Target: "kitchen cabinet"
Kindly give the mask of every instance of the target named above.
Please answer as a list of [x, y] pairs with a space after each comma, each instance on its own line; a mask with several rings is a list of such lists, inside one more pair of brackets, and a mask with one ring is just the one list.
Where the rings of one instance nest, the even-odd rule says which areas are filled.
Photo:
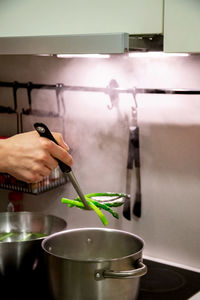
[[60, 0], [56, 1], [50, 0], [37, 0], [33, 1], [21, 0], [20, 2], [16, 0], [8, 1], [4, 0], [0, 2], [0, 54], [38, 54], [89, 53], [125, 53], [129, 48], [129, 35], [134, 34], [138, 35], [149, 34], [162, 34], [163, 30], [163, 0], [100, 0]]
[[0, 2], [0, 37], [17, 36], [31, 36], [50, 35], [108, 33], [125, 32], [132, 34], [157, 34], [163, 32], [163, 0], [102, 0], [56, 0], [36, 0], [34, 1], [26, 0], [16, 1], [18, 0], [8, 1], [4, 0]]
[[18, 0], [6, 1], [4, 0], [0, 2], [0, 54], [36, 54], [83, 53], [123, 53], [129, 48], [128, 39], [128, 35], [164, 35], [164, 52], [200, 52], [200, 37], [199, 33], [200, 23], [200, 0], [162, 0], [100, 0], [61, 0], [55, 1], [51, 0], [35, 1], [26, 0], [16, 1]]
[[165, 0], [164, 15], [164, 52], [189, 52], [191, 53], [200, 52], [200, 37], [199, 33], [200, 25], [200, 0]]

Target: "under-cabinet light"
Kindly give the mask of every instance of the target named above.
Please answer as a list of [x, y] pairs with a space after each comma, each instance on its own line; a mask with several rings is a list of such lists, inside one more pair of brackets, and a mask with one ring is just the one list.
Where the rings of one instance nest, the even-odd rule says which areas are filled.
[[131, 54], [131, 52], [127, 55], [132, 58], [143, 57], [141, 58], [149, 57], [153, 57], [157, 58], [164, 57], [176, 57], [174, 56], [181, 57], [185, 57], [191, 55], [188, 53], [172, 53], [156, 52], [132, 52]]
[[57, 54], [57, 57], [60, 58], [110, 58], [110, 55], [108, 54]]

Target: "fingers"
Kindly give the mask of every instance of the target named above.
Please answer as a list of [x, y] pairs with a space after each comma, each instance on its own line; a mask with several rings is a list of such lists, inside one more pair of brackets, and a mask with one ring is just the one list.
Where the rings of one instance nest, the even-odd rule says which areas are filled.
[[41, 182], [44, 178], [45, 177], [39, 174], [29, 174], [31, 175], [26, 174], [28, 175], [24, 178], [23, 182], [24, 181], [28, 183], [36, 183]]
[[55, 144], [55, 143], [52, 142], [51, 147], [50, 146], [49, 150], [52, 156], [60, 160], [69, 166], [72, 166], [73, 162], [72, 157], [67, 151], [60, 146]]
[[44, 160], [45, 168], [46, 166], [49, 170], [50, 168], [50, 171], [54, 170], [58, 165], [57, 159], [56, 161], [51, 155], [47, 155], [45, 161]]
[[[28, 170], [22, 174], [21, 174], [18, 176], [19, 179], [24, 181], [28, 183], [36, 183], [42, 181], [44, 178], [45, 177], [50, 175], [52, 171], [52, 170], [47, 167], [39, 165], [35, 170]], [[20, 175], [21, 177], [20, 179], [19, 177]]]
[[45, 166], [44, 166], [38, 171], [38, 175], [44, 177], [49, 176], [51, 174], [52, 170]]
[[[72, 156], [68, 153], [69, 149], [68, 145], [64, 141], [61, 134], [57, 133], [53, 133], [54, 136], [58, 143], [58, 145], [51, 141], [45, 138], [39, 136], [36, 131], [26, 132], [28, 133], [19, 134], [7, 139], [6, 142], [1, 142], [1, 148], [3, 149], [0, 153], [1, 162], [0, 163], [0, 169], [4, 172], [8, 173], [20, 180], [30, 183], [38, 182], [42, 180], [45, 176], [49, 176], [52, 170], [53, 170], [57, 167], [58, 163], [56, 159], [58, 159], [62, 161], [66, 164], [70, 166], [72, 165]], [[3, 164], [4, 160], [7, 163]], [[2, 152], [5, 155], [1, 155]]]
[[62, 161], [66, 164], [70, 166], [72, 165], [72, 158], [70, 154], [68, 153], [69, 147], [65, 144], [61, 135], [56, 133], [55, 132], [55, 137], [59, 144], [60, 145], [58, 145], [52, 141], [47, 139], [48, 138], [41, 138], [40, 136], [40, 148], [39, 148], [35, 157], [33, 166], [28, 178], [26, 178], [27, 183], [28, 182], [38, 182], [42, 180], [45, 176], [49, 176], [53, 170], [57, 167], [58, 163], [56, 159], [58, 159]]
[[54, 138], [55, 138], [59, 145], [65, 149], [67, 151], [69, 151], [69, 146], [65, 143], [61, 134], [57, 133], [53, 133]]
[[64, 141], [61, 134], [57, 133], [53, 133], [54, 137], [58, 143], [60, 145], [58, 145], [51, 141], [45, 138], [41, 138], [42, 143], [44, 148], [45, 149], [50, 153], [53, 158], [56, 158], [60, 160], [66, 164], [70, 166], [72, 166], [73, 162], [72, 157], [68, 152], [69, 151], [69, 147]]
[[11, 175], [18, 179], [19, 180], [23, 181], [27, 183], [36, 183], [42, 181], [44, 177], [43, 175], [37, 172], [33, 172], [32, 170], [22, 170], [24, 171], [16, 172], [11, 172]]
[[48, 157], [48, 153], [54, 158], [56, 158], [62, 161], [66, 164], [70, 166], [72, 166], [73, 161], [71, 156], [66, 149], [66, 145], [64, 149], [60, 144], [58, 145], [51, 141], [45, 138], [41, 138], [41, 141], [43, 149], [45, 149], [47, 155], [43, 157], [41, 157], [41, 160], [44, 160], [48, 167], [56, 163], [52, 161], [52, 159], [50, 163], [50, 158]]
[[20, 179], [22, 180], [29, 183], [36, 183], [41, 181], [45, 178], [44, 177], [50, 176], [52, 169], [42, 164], [35, 164], [33, 168], [25, 171], [23, 174], [23, 178]]

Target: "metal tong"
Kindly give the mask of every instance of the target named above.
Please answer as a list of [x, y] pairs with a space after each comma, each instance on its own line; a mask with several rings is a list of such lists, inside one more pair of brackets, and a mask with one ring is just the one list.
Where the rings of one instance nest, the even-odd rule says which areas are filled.
[[135, 164], [136, 184], [136, 189], [135, 200], [133, 206], [133, 211], [132, 209], [133, 215], [134, 215], [139, 218], [141, 217], [141, 192], [140, 165], [139, 144], [139, 127], [137, 126], [131, 126], [129, 129], [129, 140], [128, 153], [127, 166], [126, 187], [126, 194], [130, 196], [126, 198], [123, 209], [123, 215], [127, 220], [131, 220], [131, 184], [132, 177], [133, 163]]
[[[86, 200], [84, 195], [77, 180], [74, 175], [72, 171], [71, 167], [65, 164], [61, 161], [58, 159], [56, 159], [62, 172], [67, 175], [67, 176], [74, 188], [84, 205], [85, 207], [85, 209], [89, 210], [91, 209], [88, 204], [87, 200]], [[44, 137], [52, 141], [58, 145], [57, 141], [55, 139], [50, 131], [46, 125], [42, 123], [35, 123], [34, 126], [35, 130], [38, 132], [41, 137]]]

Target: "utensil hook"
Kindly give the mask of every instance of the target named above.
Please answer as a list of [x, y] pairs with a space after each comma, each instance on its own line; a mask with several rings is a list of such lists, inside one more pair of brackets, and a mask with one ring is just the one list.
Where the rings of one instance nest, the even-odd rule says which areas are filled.
[[[65, 107], [63, 94], [64, 90], [63, 87], [65, 86], [61, 83], [57, 83], [56, 86], [56, 95], [57, 103], [58, 111], [58, 115], [61, 116], [65, 115]], [[61, 108], [60, 103], [62, 103], [62, 114], [61, 112]]]
[[32, 109], [32, 105], [31, 92], [33, 88], [32, 83], [33, 82], [28, 82], [26, 85], [28, 100], [28, 104], [29, 108], [28, 109], [24, 109], [23, 107], [21, 114], [20, 113], [20, 118], [21, 132], [23, 132], [23, 121], [22, 116], [23, 114], [28, 115], [31, 113]]
[[17, 111], [17, 96], [18, 82], [16, 81], [14, 82], [13, 83], [13, 92], [14, 106], [14, 110]]
[[28, 109], [24, 109], [23, 107], [22, 112], [24, 114], [30, 114], [30, 113], [32, 110], [32, 105], [31, 92], [33, 88], [32, 83], [33, 82], [28, 82], [26, 85], [28, 100], [28, 104], [29, 108]]
[[108, 87], [107, 85], [108, 93], [108, 94], [110, 98], [110, 103], [112, 104], [108, 105], [107, 106], [109, 110], [110, 108], [110, 110], [114, 108], [114, 107], [118, 107], [119, 94], [118, 93], [116, 90], [116, 88], [119, 88], [119, 86], [118, 82], [114, 79], [112, 79], [109, 83]]
[[16, 114], [17, 118], [17, 133], [19, 133], [19, 116], [17, 112], [17, 92], [19, 85], [18, 87], [18, 83], [19, 82], [15, 81], [13, 83], [13, 92], [14, 106], [14, 110]]
[[135, 87], [134, 86], [132, 94], [133, 100], [133, 104], [131, 108], [133, 122], [134, 124], [132, 125], [137, 126], [137, 117], [138, 105], [136, 97], [137, 96], [137, 92]]
[[29, 106], [29, 111], [33, 110], [32, 109], [32, 105], [31, 92], [33, 88], [32, 86], [32, 82], [28, 82], [27, 87], [28, 102]]

